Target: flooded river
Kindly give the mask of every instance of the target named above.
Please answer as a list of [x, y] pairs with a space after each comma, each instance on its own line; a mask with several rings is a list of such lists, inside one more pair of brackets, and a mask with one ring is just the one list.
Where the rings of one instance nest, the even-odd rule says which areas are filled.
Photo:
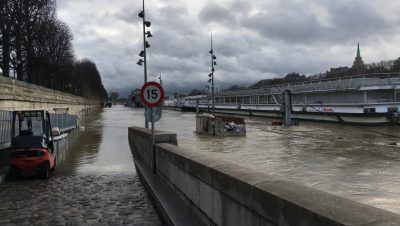
[[[352, 126], [322, 123], [301, 122], [300, 126], [288, 128], [270, 126], [270, 122], [266, 119], [246, 119], [248, 133], [246, 137], [232, 137], [218, 138], [195, 134], [195, 114], [170, 111], [164, 111], [162, 119], [156, 123], [156, 129], [177, 132], [179, 146], [199, 152], [205, 153], [241, 165], [259, 170], [272, 177], [301, 183], [314, 188], [332, 193], [394, 212], [400, 213], [400, 147], [392, 144], [400, 142], [399, 138], [390, 137], [382, 134], [400, 135], [400, 127], [364, 127], [360, 128]], [[125, 108], [120, 105], [109, 109], [104, 109], [102, 113], [94, 117], [87, 125], [74, 148], [81, 151], [73, 151], [59, 169], [57, 173], [90, 174], [122, 174], [134, 170], [127, 137], [127, 126], [144, 126], [143, 110]], [[373, 133], [366, 130], [372, 130], [380, 133]]]

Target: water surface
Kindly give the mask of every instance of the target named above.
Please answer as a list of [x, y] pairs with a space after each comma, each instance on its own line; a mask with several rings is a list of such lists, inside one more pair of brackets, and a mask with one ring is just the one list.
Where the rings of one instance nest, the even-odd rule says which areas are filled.
[[[229, 161], [233, 163], [261, 171], [274, 178], [301, 183], [314, 188], [332, 193], [394, 212], [400, 213], [400, 146], [390, 144], [400, 142], [400, 139], [370, 132], [362, 129], [367, 129], [386, 134], [400, 135], [400, 127], [391, 126], [369, 127], [358, 128], [353, 126], [323, 123], [300, 122], [300, 126], [287, 128], [270, 126], [270, 121], [266, 119], [246, 119], [247, 129], [247, 137], [212, 137], [195, 134], [195, 114], [172, 111], [163, 111], [163, 117], [156, 125], [156, 129], [177, 132], [179, 146]], [[81, 174], [118, 174], [131, 172], [134, 168], [127, 137], [128, 126], [144, 126], [143, 110], [126, 108], [118, 106], [104, 110], [90, 121], [74, 147], [80, 151], [73, 151], [70, 156], [60, 170]]]

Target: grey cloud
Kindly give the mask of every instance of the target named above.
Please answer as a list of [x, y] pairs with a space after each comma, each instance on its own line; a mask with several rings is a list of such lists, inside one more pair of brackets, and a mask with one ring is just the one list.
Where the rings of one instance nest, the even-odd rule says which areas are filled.
[[246, 14], [252, 9], [252, 5], [251, 2], [247, 1], [242, 1], [238, 0], [240, 1], [234, 1], [230, 6], [230, 11], [236, 13], [242, 13]]
[[244, 21], [244, 25], [249, 28], [254, 29], [260, 33], [267, 38], [276, 39], [282, 40], [290, 42], [308, 42], [315, 41], [317, 37], [321, 36], [324, 32], [322, 31], [326, 29], [324, 29], [319, 26], [317, 20], [313, 17], [309, 15], [303, 15], [300, 13], [284, 12], [279, 13], [272, 13], [268, 14], [264, 13], [260, 13], [251, 17]]
[[158, 37], [152, 41], [154, 48], [149, 50], [155, 53], [162, 54], [166, 54], [172, 57], [177, 58], [181, 58], [181, 61], [192, 57], [196, 57], [202, 55], [202, 50], [207, 54], [209, 48], [206, 44], [206, 40], [204, 36], [197, 36], [181, 34], [176, 34], [174, 30], [161, 29], [154, 33], [154, 37]]
[[[329, 14], [332, 25], [328, 26], [321, 24], [318, 20], [317, 16], [310, 11], [306, 4], [302, 7], [296, 3], [288, 4], [288, 1], [279, 1], [272, 10], [268, 10], [249, 17], [243, 21], [243, 25], [248, 28], [256, 31], [265, 37], [291, 43], [302, 43], [309, 44], [319, 42], [331, 43], [343, 41], [351, 39], [358, 39], [363, 36], [373, 36], [379, 33], [384, 33], [394, 29], [396, 24], [387, 20], [384, 15], [367, 3], [359, 1], [346, 1], [342, 4], [336, 1], [332, 2], [323, 6]], [[313, 3], [317, 1], [309, 1]]]
[[95, 40], [96, 43], [99, 44], [103, 44], [107, 42], [108, 40], [106, 38], [100, 37], [96, 37]]
[[227, 8], [225, 8], [217, 4], [209, 4], [200, 12], [199, 17], [200, 20], [205, 23], [216, 22], [214, 23], [231, 24], [235, 24], [236, 19], [233, 13]]
[[140, 11], [138, 8], [137, 10], [131, 9], [125, 9], [124, 11], [119, 13], [115, 13], [111, 14], [112, 13], [106, 13], [105, 16], [115, 18], [115, 19], [124, 21], [127, 23], [135, 24], [138, 23], [139, 19], [138, 14]]
[[335, 27], [334, 27], [340, 34], [344, 34], [342, 38], [347, 38], [350, 36], [371, 35], [390, 30], [395, 26], [397, 27], [398, 25], [390, 22], [377, 10], [371, 6], [363, 2], [360, 4], [356, 4], [353, 2], [351, 2], [346, 5], [339, 5], [335, 7], [333, 4], [329, 11], [332, 15], [332, 21]]
[[[149, 29], [154, 36], [148, 40], [151, 46], [148, 50], [148, 75], [150, 80], [156, 80], [161, 71], [165, 86], [168, 91], [179, 89], [190, 91], [191, 88], [203, 88], [207, 83], [210, 66], [210, 31], [213, 31], [215, 52], [217, 56], [216, 77], [217, 84], [223, 87], [238, 83], [250, 84], [262, 79], [280, 76], [293, 71], [306, 74], [323, 72], [332, 67], [351, 65], [354, 58], [357, 41], [361, 43], [363, 59], [367, 62], [382, 56], [390, 58], [400, 51], [398, 38], [400, 34], [398, 8], [400, 4], [389, 0], [375, 1], [349, 0], [282, 0], [278, 1], [262, 0], [247, 1], [243, 0], [227, 0], [211, 3], [207, 0], [192, 1], [182, 0], [155, 0], [146, 6], [146, 18], [153, 23]], [[143, 68], [136, 65], [138, 54], [143, 47], [142, 38], [142, 26], [138, 14], [141, 9], [141, 4], [134, 0], [122, 1], [92, 0], [85, 1], [69, 0], [59, 4], [63, 20], [69, 24], [74, 34], [74, 47], [79, 58], [88, 57], [96, 63], [102, 75], [102, 80], [108, 90], [127, 90], [140, 87], [143, 82]], [[320, 15], [314, 11], [316, 6], [326, 12], [328, 25], [321, 23]], [[380, 55], [363, 55], [369, 50], [381, 44]]]

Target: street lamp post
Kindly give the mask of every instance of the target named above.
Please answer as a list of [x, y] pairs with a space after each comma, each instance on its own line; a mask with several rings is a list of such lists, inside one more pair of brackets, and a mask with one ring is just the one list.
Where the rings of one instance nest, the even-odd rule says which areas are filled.
[[162, 85], [163, 85], [162, 77], [161, 76], [161, 71], [159, 77], [160, 78], [158, 78], [161, 86]]
[[[138, 15], [139, 17], [143, 19], [143, 49], [140, 53], [139, 56], [144, 58], [138, 60], [137, 64], [141, 66], [143, 65], [144, 67], [144, 83], [147, 83], [147, 56], [146, 49], [150, 47], [149, 43], [146, 41], [146, 37], [148, 38], [152, 37], [152, 35], [149, 30], [146, 33], [146, 27], [150, 27], [151, 26], [151, 22], [145, 20], [145, 1], [143, 0], [143, 9]], [[145, 128], [148, 128], [148, 122], [145, 118]]]
[[214, 116], [215, 114], [215, 93], [214, 78], [215, 66], [217, 65], [216, 60], [217, 59], [215, 55], [214, 56], [213, 43], [213, 38], [211, 33], [211, 49], [209, 53], [211, 54], [211, 73], [209, 75], [211, 82], [212, 101], [212, 111]]

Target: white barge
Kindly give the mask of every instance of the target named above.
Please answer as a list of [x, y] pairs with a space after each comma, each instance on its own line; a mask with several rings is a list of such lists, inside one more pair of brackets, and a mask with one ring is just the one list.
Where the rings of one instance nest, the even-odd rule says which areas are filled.
[[[376, 73], [374, 74], [368, 74], [338, 78], [314, 80], [304, 82], [283, 84], [252, 89], [247, 89], [232, 91], [222, 91], [215, 94], [215, 109], [216, 113], [252, 116], [280, 118], [282, 115], [281, 109], [282, 103], [282, 93], [286, 90], [290, 90], [292, 95], [292, 118], [302, 120], [312, 120], [344, 123], [371, 124], [399, 124], [400, 91], [400, 73]], [[196, 110], [196, 103], [198, 103], [200, 111], [211, 111], [212, 103], [210, 95], [202, 95], [200, 96], [192, 96], [186, 97], [174, 103], [174, 107], [178, 107], [184, 110]]]

